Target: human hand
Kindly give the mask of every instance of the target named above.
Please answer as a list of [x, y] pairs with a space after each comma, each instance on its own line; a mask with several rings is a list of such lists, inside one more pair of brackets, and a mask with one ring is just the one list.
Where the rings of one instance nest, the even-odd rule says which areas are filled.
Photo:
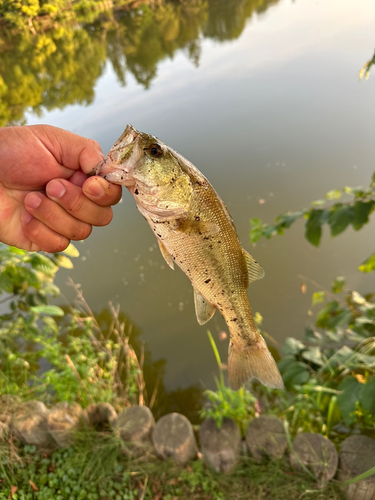
[[112, 220], [112, 206], [121, 199], [121, 187], [110, 183], [98, 176], [87, 177], [103, 156], [98, 143], [62, 129], [46, 125], [0, 128], [0, 241], [29, 251], [43, 250], [49, 252], [63, 251], [69, 244], [70, 240], [79, 240], [87, 238], [90, 234], [93, 226], [105, 226]]

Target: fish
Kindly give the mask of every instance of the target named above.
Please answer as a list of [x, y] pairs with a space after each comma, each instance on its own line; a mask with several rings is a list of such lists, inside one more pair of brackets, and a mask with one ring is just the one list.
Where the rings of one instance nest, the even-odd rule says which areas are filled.
[[149, 224], [156, 237], [162, 255], [169, 267], [173, 269], [176, 264], [189, 278], [193, 286], [195, 310], [198, 322], [201, 326], [209, 321], [217, 308], [226, 322], [230, 335], [228, 351], [228, 377], [230, 388], [237, 390], [253, 377], [270, 388], [283, 388], [283, 381], [276, 364], [262, 336], [256, 328], [247, 294], [249, 283], [264, 277], [264, 270], [250, 254], [242, 248], [232, 219], [224, 203], [206, 178], [193, 164], [153, 135], [140, 132], [128, 124], [126, 129], [110, 150], [106, 157], [96, 166], [95, 173], [112, 183], [125, 186], [134, 197], [137, 208]]

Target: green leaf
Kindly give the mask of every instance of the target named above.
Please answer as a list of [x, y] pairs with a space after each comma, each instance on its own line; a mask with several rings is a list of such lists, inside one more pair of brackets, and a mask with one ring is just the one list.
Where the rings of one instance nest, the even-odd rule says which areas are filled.
[[10, 276], [9, 276], [5, 271], [0, 274], [0, 289], [1, 289], [8, 293], [12, 293], [14, 288], [14, 285]]
[[331, 230], [331, 236], [333, 237], [339, 234], [344, 231], [351, 222], [353, 218], [353, 207], [349, 205], [342, 205], [338, 204], [333, 207], [330, 212], [330, 217], [329, 222]]
[[69, 257], [79, 257], [80, 254], [77, 248], [71, 243], [70, 243], [68, 247], [61, 253], [63, 253]]
[[285, 341], [282, 348], [283, 352], [287, 355], [298, 355], [305, 347], [305, 345], [300, 341], [292, 337], [288, 337]]
[[316, 325], [321, 328], [326, 328], [328, 322], [332, 316], [332, 315], [336, 315], [341, 309], [337, 301], [333, 301], [329, 302], [321, 309], [317, 315], [316, 320]]
[[311, 201], [311, 205], [317, 206], [321, 206], [326, 204], [326, 200], [322, 199], [317, 199], [319, 200], [316, 200], [312, 202]]
[[343, 392], [337, 396], [337, 403], [338, 407], [342, 414], [345, 425], [350, 426], [354, 422], [355, 418], [354, 413], [356, 408], [356, 404], [359, 398], [359, 394], [362, 388], [362, 384], [359, 383], [356, 378], [350, 377], [343, 380], [337, 388]]
[[324, 363], [320, 347], [315, 346], [317, 347], [312, 347], [302, 353], [302, 357], [303, 359], [311, 362], [321, 367]]
[[288, 228], [299, 218], [305, 215], [306, 211], [307, 210], [298, 210], [300, 211], [292, 212], [288, 212], [287, 214], [283, 214], [277, 217], [275, 221], [279, 227], [280, 226], [283, 228]]
[[375, 414], [375, 376], [371, 376], [367, 381], [366, 384], [362, 385], [361, 389], [359, 393], [359, 401], [363, 408], [372, 414]]
[[60, 254], [61, 255], [57, 255], [56, 258], [57, 263], [59, 266], [64, 268], [71, 269], [74, 267], [72, 262], [69, 258], [65, 256]]
[[22, 249], [16, 248], [18, 247], [9, 246], [9, 250], [13, 253], [19, 255], [26, 255], [27, 253], [27, 251]]
[[31, 311], [35, 312], [49, 316], [64, 316], [64, 311], [60, 307], [52, 305], [41, 305], [39, 306], [35, 306], [30, 308]]
[[342, 192], [336, 189], [335, 189], [326, 193], [325, 198], [328, 200], [335, 200], [341, 198], [342, 194]]
[[292, 355], [286, 355], [288, 356], [284, 356], [278, 363], [278, 367], [281, 373], [283, 373], [289, 366], [293, 365], [296, 361], [295, 357]]
[[375, 253], [374, 253], [364, 261], [358, 268], [358, 270], [362, 272], [367, 273], [371, 272], [375, 270]]
[[341, 413], [338, 407], [337, 401], [337, 397], [338, 396], [334, 395], [330, 398], [327, 415], [327, 427], [328, 431], [330, 431], [334, 425], [338, 424], [340, 422], [341, 418]]
[[289, 388], [296, 385], [301, 385], [307, 382], [310, 376], [310, 373], [305, 364], [300, 362], [295, 362], [297, 363], [292, 364], [285, 370], [283, 374], [283, 378], [285, 385]]
[[312, 306], [316, 305], [316, 304], [324, 302], [326, 295], [324, 291], [317, 291], [316, 293], [315, 291], [312, 297]]
[[327, 328], [329, 329], [333, 329], [340, 325], [348, 323], [351, 319], [352, 315], [351, 311], [346, 310], [342, 310], [339, 314], [333, 316], [328, 320], [327, 324]]
[[305, 237], [312, 245], [318, 247], [320, 242], [322, 231], [321, 227], [324, 222], [324, 210], [312, 209], [308, 214], [308, 220], [306, 224]]
[[370, 214], [375, 206], [375, 201], [364, 202], [358, 201], [353, 205], [353, 217], [351, 223], [355, 230], [359, 230], [364, 224], [368, 223]]
[[56, 272], [58, 268], [53, 262], [50, 258], [42, 254], [36, 253], [31, 256], [30, 262], [31, 266], [36, 270], [42, 272], [47, 275], [49, 276], [53, 276]]
[[341, 293], [345, 285], [345, 278], [341, 276], [335, 278], [331, 285], [331, 290], [335, 293]]

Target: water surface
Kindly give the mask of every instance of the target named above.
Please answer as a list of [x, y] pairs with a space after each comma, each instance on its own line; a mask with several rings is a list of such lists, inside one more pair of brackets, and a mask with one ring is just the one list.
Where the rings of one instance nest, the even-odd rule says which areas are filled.
[[[230, 210], [243, 246], [263, 265], [267, 275], [248, 289], [251, 306], [265, 317], [263, 327], [279, 342], [291, 335], [301, 337], [307, 321], [313, 287], [308, 284], [306, 296], [301, 293], [299, 274], [312, 278], [326, 288], [336, 276], [346, 275], [349, 287], [364, 292], [374, 289], [374, 276], [361, 274], [356, 268], [374, 249], [374, 221], [357, 234], [350, 228], [334, 240], [326, 232], [319, 250], [304, 241], [302, 224], [298, 224], [281, 237], [261, 241], [252, 249], [249, 238], [249, 219], [256, 216], [269, 223], [280, 213], [301, 208], [336, 187], [367, 185], [374, 170], [375, 146], [375, 125], [374, 75], [366, 82], [358, 82], [358, 71], [374, 52], [375, 3], [371, 0], [310, 0], [236, 1], [214, 0], [143, 6], [117, 13], [115, 21], [104, 16], [76, 26], [69, 26], [25, 43], [13, 39], [3, 42], [0, 73], [7, 87], [3, 92], [0, 119], [5, 123], [49, 123], [97, 140], [106, 153], [128, 123], [157, 136], [192, 161], [211, 182]], [[58, 283], [69, 301], [73, 293], [64, 285], [68, 274], [80, 285], [93, 311], [101, 312], [109, 300], [117, 303], [139, 330], [154, 360], [166, 359], [164, 383], [169, 390], [198, 383], [211, 388], [216, 364], [205, 332], [208, 326], [215, 335], [226, 326], [218, 313], [203, 328], [196, 323], [191, 284], [179, 270], [170, 270], [159, 253], [153, 233], [135, 207], [132, 197], [124, 190], [122, 203], [115, 207], [113, 221], [108, 227], [95, 229], [87, 241], [77, 244], [81, 254], [73, 270], [59, 272]], [[226, 361], [227, 342], [219, 342], [222, 355]]]

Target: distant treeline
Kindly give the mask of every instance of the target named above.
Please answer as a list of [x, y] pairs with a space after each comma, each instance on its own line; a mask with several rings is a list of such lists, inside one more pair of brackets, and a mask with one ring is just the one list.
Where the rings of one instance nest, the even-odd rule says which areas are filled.
[[90, 105], [94, 97], [94, 86], [104, 69], [107, 60], [109, 60], [121, 85], [126, 85], [126, 75], [129, 71], [146, 89], [157, 74], [158, 63], [166, 58], [172, 58], [177, 50], [182, 50], [195, 65], [199, 64], [202, 38], [212, 38], [219, 41], [231, 40], [239, 37], [244, 29], [247, 21], [255, 12], [260, 13], [280, 0], [162, 0], [143, 3], [126, 0], [109, 0], [105, 1], [79, 0], [71, 2], [67, 0], [0, 0], [0, 18], [3, 23], [0, 34], [0, 126], [24, 123], [25, 111], [31, 111], [37, 114], [43, 110], [60, 109], [72, 104]]

